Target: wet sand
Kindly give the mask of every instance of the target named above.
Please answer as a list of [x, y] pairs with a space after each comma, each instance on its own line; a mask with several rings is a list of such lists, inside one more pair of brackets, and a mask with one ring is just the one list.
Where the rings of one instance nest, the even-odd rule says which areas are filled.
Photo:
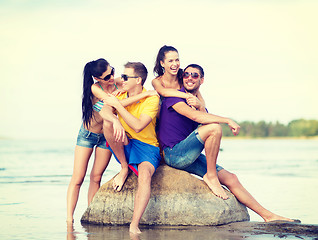
[[[202, 227], [188, 226], [141, 226], [142, 234], [133, 236], [128, 233], [128, 226], [105, 226], [86, 224], [82, 225], [86, 232], [87, 239], [94, 240], [110, 239], [119, 240], [131, 239], [134, 240], [150, 239], [157, 240], [162, 239], [185, 240], [212, 239], [216, 240], [220, 239], [224, 240], [241, 239], [318, 239], [318, 225], [309, 225], [293, 223], [271, 223], [249, 222], [238, 222], [225, 225], [217, 226], [206, 226]], [[84, 233], [79, 233], [73, 232], [69, 228], [67, 240], [75, 239]]]

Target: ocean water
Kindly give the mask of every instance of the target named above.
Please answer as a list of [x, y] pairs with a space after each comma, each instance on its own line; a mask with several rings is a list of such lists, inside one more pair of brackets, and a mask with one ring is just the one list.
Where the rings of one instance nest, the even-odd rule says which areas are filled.
[[[66, 191], [71, 177], [73, 165], [74, 140], [0, 140], [0, 239], [129, 239], [128, 226], [102, 227], [87, 225], [81, 225], [80, 219], [87, 206], [87, 195], [90, 166], [89, 164], [87, 175], [81, 189], [80, 196], [74, 216], [75, 220], [73, 228], [67, 230], [66, 219]], [[276, 213], [287, 217], [301, 219], [304, 224], [318, 224], [318, 140], [280, 140], [258, 139], [254, 140], [224, 139], [222, 143], [222, 150], [219, 155], [218, 163], [228, 170], [237, 174], [241, 182], [258, 201], [266, 208]], [[158, 230], [154, 227], [147, 229], [142, 239], [185, 239], [184, 230]], [[102, 184], [113, 177], [120, 169], [118, 164], [112, 159], [103, 177]], [[197, 239], [202, 232], [195, 228], [187, 231], [186, 239]], [[262, 221], [261, 217], [250, 211], [251, 221]], [[218, 239], [217, 236], [208, 235], [205, 239]]]

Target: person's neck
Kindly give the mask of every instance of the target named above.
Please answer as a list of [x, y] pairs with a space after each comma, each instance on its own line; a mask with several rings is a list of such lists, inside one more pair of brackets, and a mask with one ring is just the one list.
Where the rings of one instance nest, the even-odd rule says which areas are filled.
[[169, 72], [166, 72], [162, 75], [164, 79], [168, 82], [172, 82], [179, 81], [177, 79], [177, 75], [173, 75], [168, 73]]
[[178, 75], [173, 75], [166, 72], [162, 75], [162, 81], [165, 87], [170, 88], [174, 88], [179, 89], [183, 86], [180, 86], [177, 76]]
[[188, 91], [184, 88], [186, 93], [190, 93], [195, 96], [197, 97], [199, 89], [194, 90], [193, 92], [189, 91]]
[[110, 93], [112, 93], [115, 89], [116, 88], [114, 84], [102, 84], [100, 83], [103, 88], [105, 92]]
[[143, 89], [143, 86], [139, 85], [138, 84], [135, 88], [131, 89], [128, 91], [127, 90], [127, 94], [129, 97], [137, 95], [141, 93], [142, 93]]

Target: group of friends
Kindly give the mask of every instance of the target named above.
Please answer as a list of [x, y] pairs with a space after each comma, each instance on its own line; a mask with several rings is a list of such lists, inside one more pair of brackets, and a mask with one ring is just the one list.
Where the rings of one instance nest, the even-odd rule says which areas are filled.
[[229, 198], [222, 185], [226, 186], [235, 197], [243, 204], [261, 216], [265, 222], [278, 221], [296, 221], [278, 215], [266, 209], [256, 201], [252, 195], [244, 188], [235, 175], [217, 164], [217, 160], [222, 136], [222, 128], [220, 124], [227, 124], [235, 136], [239, 133], [240, 127], [236, 122], [231, 119], [215, 115], [208, 112], [203, 98], [200, 92], [200, 87], [204, 82], [204, 70], [199, 64], [190, 64], [182, 70], [180, 66], [179, 54], [176, 48], [166, 45], [160, 48], [156, 60], [154, 70], [156, 78], [151, 81], [155, 90], [146, 90], [143, 86], [147, 78], [148, 72], [144, 64], [137, 62], [129, 62], [124, 65], [124, 71], [120, 78], [114, 78], [115, 70], [105, 59], [100, 59], [87, 63], [84, 68], [83, 79], [82, 118], [83, 122], [78, 135], [75, 151], [73, 174], [67, 192], [67, 223], [73, 223], [73, 215], [78, 199], [80, 188], [86, 174], [89, 160], [95, 148], [95, 157], [90, 176], [90, 183], [88, 193], [88, 205], [92, 200], [99, 188], [102, 176], [109, 163], [112, 153], [121, 166], [121, 171], [113, 178], [113, 189], [120, 192], [131, 170], [138, 176], [138, 186], [135, 197], [133, 215], [129, 230], [133, 234], [140, 234], [139, 223], [149, 201], [151, 192], [151, 179], [163, 159], [166, 164], [174, 168], [186, 171], [201, 177], [214, 194], [221, 199], [225, 200]]

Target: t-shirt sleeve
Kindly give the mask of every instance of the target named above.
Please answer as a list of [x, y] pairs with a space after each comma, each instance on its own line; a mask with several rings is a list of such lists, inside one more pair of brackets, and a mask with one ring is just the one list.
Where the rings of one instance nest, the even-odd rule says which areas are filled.
[[182, 98], [174, 97], [167, 97], [164, 99], [166, 107], [169, 108], [176, 104], [176, 103], [181, 102], [185, 102], [186, 104], [186, 100]]
[[143, 107], [141, 113], [141, 114], [145, 114], [151, 117], [152, 119], [156, 117], [159, 107], [159, 97], [157, 96], [153, 96], [146, 98], [144, 102], [143, 103]]

